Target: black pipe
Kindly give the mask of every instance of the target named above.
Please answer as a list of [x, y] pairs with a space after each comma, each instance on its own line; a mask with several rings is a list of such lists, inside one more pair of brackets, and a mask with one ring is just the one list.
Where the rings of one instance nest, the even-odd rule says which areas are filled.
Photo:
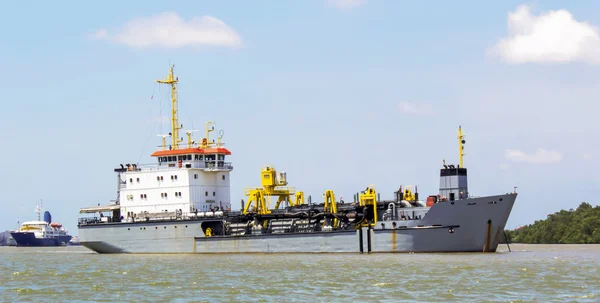
[[371, 226], [369, 221], [369, 225], [367, 231], [367, 237], [368, 253], [372, 252], [371, 251]]
[[359, 250], [362, 255], [363, 252], [363, 238], [362, 227], [359, 227]]

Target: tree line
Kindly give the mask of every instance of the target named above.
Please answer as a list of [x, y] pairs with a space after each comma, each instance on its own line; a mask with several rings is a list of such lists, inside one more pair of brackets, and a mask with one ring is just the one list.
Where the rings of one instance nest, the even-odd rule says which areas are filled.
[[593, 207], [588, 202], [582, 202], [576, 209], [564, 210], [548, 215], [547, 219], [536, 221], [532, 224], [521, 227], [515, 230], [507, 230], [506, 235], [510, 243], [543, 244], [600, 244], [600, 206]]

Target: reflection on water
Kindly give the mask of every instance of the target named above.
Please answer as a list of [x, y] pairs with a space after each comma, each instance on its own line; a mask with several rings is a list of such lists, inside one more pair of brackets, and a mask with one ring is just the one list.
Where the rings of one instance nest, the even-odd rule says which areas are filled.
[[504, 246], [498, 253], [430, 254], [260, 254], [238, 255], [101, 255], [93, 253], [82, 247], [30, 248], [0, 247], [0, 302], [20, 302], [24, 301], [47, 302], [217, 302], [243, 301], [248, 302], [337, 302], [346, 300], [369, 302], [600, 302], [600, 245], [511, 245], [512, 253], [507, 252]]

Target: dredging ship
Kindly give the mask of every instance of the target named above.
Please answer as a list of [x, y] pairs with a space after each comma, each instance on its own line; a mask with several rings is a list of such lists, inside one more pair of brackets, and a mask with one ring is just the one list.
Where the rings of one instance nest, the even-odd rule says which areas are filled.
[[[162, 137], [162, 148], [151, 155], [157, 162], [149, 165], [127, 164], [114, 169], [117, 175], [117, 200], [107, 205], [82, 208], [80, 213], [89, 215], [78, 220], [79, 243], [99, 253], [254, 253], [419, 252], [495, 252], [503, 234], [504, 228], [516, 199], [516, 192], [484, 197], [472, 197], [468, 191], [467, 170], [463, 165], [464, 135], [458, 127], [459, 165], [443, 165], [440, 171], [439, 193], [425, 197], [425, 201], [420, 200], [415, 186], [401, 186], [392, 200], [382, 201], [374, 186], [370, 186], [354, 195], [353, 202], [337, 201], [333, 190], [324, 190], [323, 202], [313, 203], [310, 195], [305, 202], [304, 193], [288, 185], [286, 173], [276, 171], [274, 167], [266, 166], [261, 169], [261, 187], [244, 189], [247, 200], [239, 211], [232, 211], [230, 197], [230, 176], [233, 166], [226, 158], [232, 153], [223, 146], [221, 132], [216, 142], [209, 135], [215, 130], [212, 122], [207, 123], [205, 137], [198, 143], [192, 140], [191, 132], [187, 131], [187, 145], [178, 133], [183, 127], [178, 120], [177, 79], [171, 66], [168, 76], [156, 82], [171, 86], [171, 134]], [[274, 207], [270, 207], [270, 199], [276, 200]]]

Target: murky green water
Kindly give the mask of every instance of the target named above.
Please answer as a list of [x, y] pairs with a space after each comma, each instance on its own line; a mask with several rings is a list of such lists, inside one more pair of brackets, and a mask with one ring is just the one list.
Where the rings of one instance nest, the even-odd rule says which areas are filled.
[[0, 247], [0, 302], [255, 302], [543, 302], [600, 302], [600, 245], [512, 245], [513, 251], [487, 254], [360, 254], [216, 255], [99, 255], [80, 247], [48, 248], [26, 248]]

